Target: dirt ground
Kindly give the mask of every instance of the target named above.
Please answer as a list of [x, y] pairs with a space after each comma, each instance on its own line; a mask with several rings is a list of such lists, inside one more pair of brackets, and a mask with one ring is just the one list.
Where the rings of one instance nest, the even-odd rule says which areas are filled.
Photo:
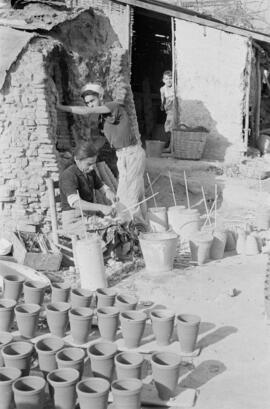
[[193, 359], [193, 364], [182, 365], [180, 381], [181, 386], [199, 389], [199, 394], [195, 407], [199, 409], [261, 409], [269, 406], [270, 390], [268, 386], [270, 369], [269, 344], [270, 326], [267, 325], [264, 314], [263, 286], [268, 256], [264, 255], [252, 256], [243, 256], [227, 253], [222, 261], [213, 261], [202, 266], [190, 267], [183, 269], [176, 269], [171, 272], [158, 275], [153, 275], [144, 270], [134, 273], [116, 286], [119, 291], [136, 293], [140, 300], [152, 300], [156, 305], [168, 307], [178, 313], [192, 313], [200, 315], [202, 319], [198, 341], [198, 346], [202, 348], [200, 355]]

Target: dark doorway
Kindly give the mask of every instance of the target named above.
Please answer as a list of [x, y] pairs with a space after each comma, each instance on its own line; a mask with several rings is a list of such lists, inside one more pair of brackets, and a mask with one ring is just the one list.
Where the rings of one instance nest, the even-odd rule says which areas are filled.
[[171, 18], [168, 16], [138, 8], [134, 8], [133, 34], [132, 45], [132, 70], [131, 83], [134, 96], [137, 116], [143, 143], [147, 139], [151, 139], [168, 140], [170, 136], [165, 134], [164, 130], [165, 114], [160, 109], [160, 87], [163, 85], [162, 78], [164, 70], [172, 70], [172, 37]]

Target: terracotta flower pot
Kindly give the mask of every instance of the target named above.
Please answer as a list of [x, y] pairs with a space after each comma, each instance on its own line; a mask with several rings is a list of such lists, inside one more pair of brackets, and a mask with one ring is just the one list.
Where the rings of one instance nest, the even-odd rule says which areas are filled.
[[80, 409], [87, 409], [91, 408], [100, 409], [107, 409], [109, 391], [110, 387], [110, 383], [106, 380], [101, 378], [96, 378], [92, 377], [81, 381], [76, 385], [76, 390], [77, 392]]
[[21, 375], [21, 371], [19, 369], [10, 367], [2, 367], [4, 368], [0, 368], [0, 397], [1, 395], [0, 402], [0, 409], [9, 409], [13, 407], [14, 407], [14, 399], [13, 395], [12, 386], [13, 382], [17, 380]]
[[23, 287], [24, 297], [25, 303], [30, 304], [35, 304], [42, 305], [43, 303], [45, 290], [47, 286], [47, 285], [41, 282], [35, 281], [25, 281]]
[[22, 336], [26, 338], [33, 338], [35, 335], [37, 328], [40, 309], [40, 306], [36, 304], [20, 304], [15, 307], [15, 312], [18, 328], [21, 335]]
[[200, 323], [201, 320], [199, 316], [188, 314], [179, 314], [177, 317], [177, 334], [179, 342], [180, 342], [181, 352], [186, 353], [191, 353], [195, 350]]
[[115, 341], [116, 337], [116, 333], [119, 325], [119, 310], [115, 307], [102, 307], [97, 310], [98, 326], [102, 339], [109, 341]]
[[59, 302], [68, 302], [69, 297], [71, 288], [69, 284], [67, 283], [53, 283], [51, 286], [52, 292], [51, 297], [51, 301], [52, 303]]
[[61, 350], [56, 353], [56, 360], [58, 368], [72, 368], [77, 370], [80, 374], [80, 380], [83, 373], [84, 367], [84, 363], [85, 353], [83, 349], [75, 347], [69, 347]]
[[129, 348], [135, 348], [139, 346], [144, 332], [145, 326], [146, 321], [147, 317], [145, 313], [137, 311], [127, 311], [120, 314], [120, 317], [122, 333], [126, 347]]
[[16, 301], [18, 300], [22, 292], [23, 285], [24, 279], [22, 276], [18, 275], [8, 275], [4, 277], [3, 282], [3, 286], [4, 290], [3, 293], [3, 298], [8, 299], [12, 299]]
[[115, 409], [122, 409], [126, 408], [131, 409], [141, 409], [141, 398], [142, 382], [137, 379], [130, 378], [128, 379], [116, 380], [112, 383], [111, 387], [113, 396], [113, 400]]
[[55, 357], [57, 352], [64, 348], [64, 342], [62, 339], [55, 337], [47, 337], [40, 340], [36, 343], [35, 348], [37, 352], [38, 356], [39, 366], [40, 369], [43, 373], [46, 378], [48, 373], [56, 369], [57, 369], [56, 357]]
[[14, 394], [14, 400], [16, 405], [16, 409], [32, 409], [36, 408], [43, 409], [45, 402], [45, 391], [46, 381], [42, 378], [38, 376], [27, 376], [18, 379], [15, 381], [12, 387]]
[[127, 351], [128, 352], [122, 352], [116, 355], [115, 358], [115, 365], [117, 377], [119, 379], [134, 378], [141, 379], [142, 366], [144, 361], [144, 360], [141, 354], [135, 352], [131, 352]]
[[174, 322], [175, 314], [171, 311], [164, 309], [165, 310], [159, 309], [161, 310], [155, 310], [151, 311], [150, 316], [151, 319], [153, 332], [155, 336], [157, 344], [160, 345], [164, 346], [169, 345], [173, 332], [174, 326]]
[[2, 367], [4, 366], [4, 362], [2, 354], [2, 348], [6, 345], [7, 345], [13, 341], [13, 335], [7, 332], [0, 332], [0, 367]]
[[14, 319], [14, 310], [16, 303], [16, 301], [11, 299], [0, 299], [0, 331], [9, 331]]
[[47, 379], [52, 393], [54, 404], [55, 409], [74, 409], [76, 402], [76, 383], [78, 382], [80, 374], [76, 369], [70, 368], [63, 368], [52, 371], [48, 374]]
[[113, 289], [109, 288], [100, 288], [96, 290], [97, 302], [97, 308], [111, 306], [113, 306], [115, 301], [116, 293]]
[[116, 296], [115, 303], [115, 307], [118, 308], [119, 311], [122, 312], [130, 310], [135, 310], [137, 306], [138, 302], [138, 299], [134, 296], [126, 294], [119, 294]]
[[88, 347], [88, 354], [90, 358], [92, 372], [95, 377], [100, 377], [105, 379], [111, 382], [113, 376], [114, 368], [114, 357], [117, 352], [117, 347], [115, 343], [109, 342], [98, 342]]
[[78, 307], [76, 308], [72, 308], [69, 312], [69, 318], [72, 337], [75, 343], [80, 344], [85, 344], [88, 340], [89, 334], [91, 331], [93, 312], [90, 308], [82, 307]]
[[93, 295], [93, 292], [89, 290], [85, 289], [76, 288], [71, 290], [71, 302], [72, 308], [82, 307], [86, 307], [88, 308], [90, 307]]
[[29, 342], [23, 341], [16, 341], [18, 342], [13, 342], [3, 347], [2, 352], [3, 357], [4, 361], [6, 367], [14, 367], [20, 369], [23, 377], [29, 375], [31, 362], [31, 357], [34, 349], [33, 345]]
[[68, 312], [70, 308], [70, 304], [68, 303], [60, 302], [57, 302], [49, 304], [46, 307], [46, 311], [47, 321], [51, 334], [57, 336], [61, 338], [65, 336], [66, 329], [68, 322]]
[[180, 366], [181, 358], [180, 356], [174, 353], [168, 352], [157, 352], [152, 355], [151, 360], [152, 372], [155, 385], [159, 396], [161, 400], [167, 400], [174, 396], [178, 382]]

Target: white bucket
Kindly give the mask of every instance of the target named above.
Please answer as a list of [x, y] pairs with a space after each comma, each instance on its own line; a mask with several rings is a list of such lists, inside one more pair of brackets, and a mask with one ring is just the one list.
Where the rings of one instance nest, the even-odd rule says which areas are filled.
[[179, 214], [186, 210], [186, 207], [182, 205], [177, 205], [179, 206], [172, 206], [168, 208], [168, 220], [169, 228], [173, 230], [178, 234], [179, 234]]
[[153, 232], [163, 232], [168, 230], [168, 220], [167, 211], [166, 207], [155, 207], [153, 208], [149, 208], [148, 211], [148, 217], [150, 229]]
[[82, 288], [88, 289], [94, 291], [98, 288], [102, 288], [107, 287], [107, 282], [105, 274], [105, 271], [101, 241], [98, 237], [93, 237], [91, 238], [77, 241], [75, 246], [76, 258], [77, 263], [79, 270], [81, 285]]
[[158, 273], [171, 271], [173, 269], [173, 265], [174, 259], [176, 255], [177, 243], [178, 237], [176, 233], [172, 232], [162, 232], [158, 233], [141, 233], [139, 239], [142, 252], [146, 267], [149, 272]]
[[201, 224], [200, 215], [198, 209], [188, 209], [182, 208], [177, 206], [175, 210], [169, 210], [169, 220], [170, 225], [173, 225], [173, 229], [181, 238], [186, 239], [190, 239], [191, 236], [199, 231]]

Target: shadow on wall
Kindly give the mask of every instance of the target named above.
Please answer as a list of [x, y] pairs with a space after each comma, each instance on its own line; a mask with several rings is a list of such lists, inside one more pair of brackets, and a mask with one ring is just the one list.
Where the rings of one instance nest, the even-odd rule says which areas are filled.
[[178, 124], [183, 123], [190, 127], [203, 126], [209, 130], [203, 155], [203, 159], [216, 160], [224, 160], [228, 148], [231, 144], [228, 139], [219, 133], [217, 129], [217, 122], [213, 120], [213, 119], [209, 111], [205, 106], [203, 102], [199, 100], [181, 100], [179, 97], [178, 102]]

